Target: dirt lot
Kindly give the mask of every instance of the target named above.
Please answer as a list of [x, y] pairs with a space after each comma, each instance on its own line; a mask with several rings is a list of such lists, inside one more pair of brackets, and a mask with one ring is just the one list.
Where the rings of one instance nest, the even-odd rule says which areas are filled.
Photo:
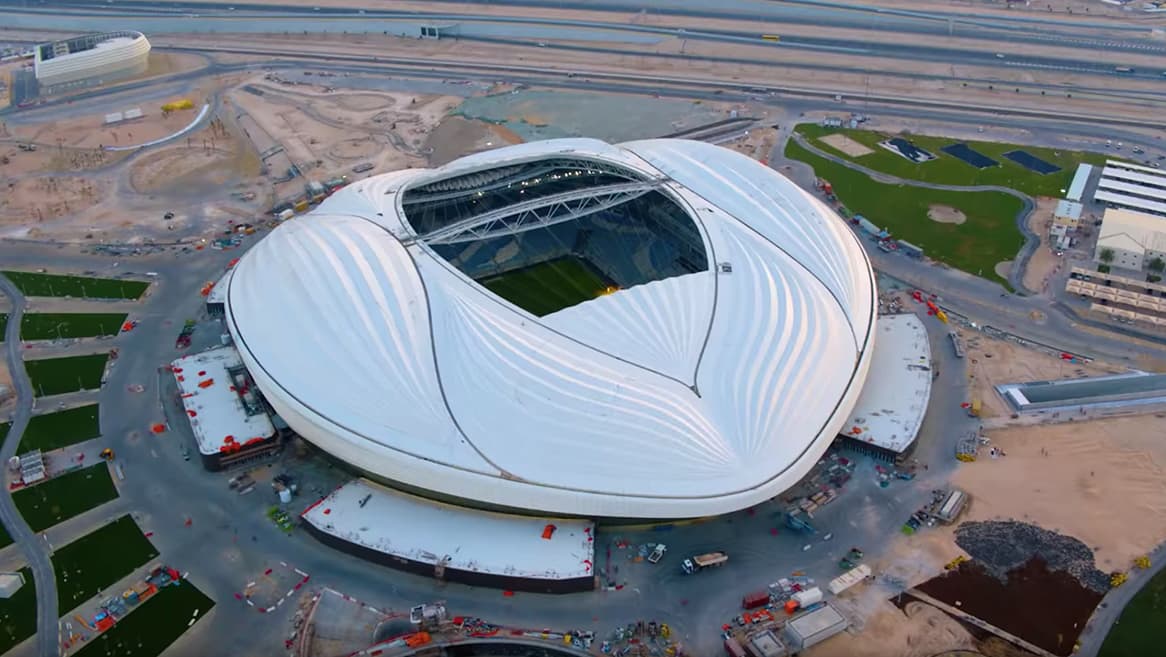
[[1135, 557], [1144, 554], [1166, 539], [1166, 447], [1160, 439], [1166, 427], [1166, 419], [1159, 414], [1006, 429], [987, 433], [993, 444], [1005, 451], [1006, 457], [991, 459], [982, 453], [979, 461], [960, 466], [951, 483], [969, 492], [973, 500], [964, 520], [1018, 519], [1077, 538], [1094, 548], [1098, 567], [1107, 571], [1127, 568]]
[[1059, 200], [1051, 197], [1037, 197], [1035, 210], [1030, 214], [1027, 221], [1029, 230], [1040, 237], [1041, 243], [1028, 261], [1022, 282], [1027, 289], [1039, 293], [1048, 292], [1048, 282], [1062, 264], [1062, 257], [1057, 256], [1052, 249], [1053, 238], [1049, 235], [1049, 230], [1052, 225], [1052, 217]]
[[1020, 346], [1014, 343], [991, 338], [981, 333], [964, 329], [960, 331], [965, 343], [972, 387], [972, 396], [982, 401], [982, 416], [986, 418], [1005, 417], [1011, 414], [1010, 408], [993, 387], [998, 384], [1103, 375], [1124, 372], [1123, 368], [1100, 361], [1094, 361], [1088, 364], [1074, 364], [1049, 355]]
[[873, 150], [861, 143], [856, 141], [845, 135], [840, 133], [834, 133], [818, 139], [821, 142], [837, 150], [850, 157], [861, 157], [873, 153]]
[[472, 121], [456, 116], [450, 116], [440, 122], [429, 134], [426, 140], [424, 150], [428, 152], [428, 163], [432, 166], [440, 166], [466, 154], [523, 142], [522, 138], [511, 130], [503, 126], [477, 121]]
[[933, 204], [929, 206], [927, 213], [928, 218], [938, 223], [957, 224], [962, 224], [966, 222], [966, 215], [958, 209], [950, 206], [937, 204]]
[[923, 592], [1058, 655], [1070, 655], [1078, 635], [1103, 595], [1087, 589], [1070, 575], [1062, 572], [1049, 572], [1042, 562], [1035, 559], [1011, 573], [1006, 585], [973, 562], [964, 563], [957, 571], [933, 579], [917, 587]]

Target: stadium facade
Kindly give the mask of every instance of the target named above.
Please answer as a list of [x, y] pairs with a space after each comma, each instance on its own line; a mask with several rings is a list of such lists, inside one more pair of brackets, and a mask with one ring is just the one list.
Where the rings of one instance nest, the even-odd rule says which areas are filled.
[[80, 87], [111, 82], [142, 74], [147, 70], [151, 45], [143, 33], [135, 31], [119, 31], [113, 32], [90, 34], [39, 45], [35, 49], [34, 69], [37, 82], [42, 92], [47, 93], [74, 86]]
[[284, 421], [306, 440], [388, 485], [477, 508], [604, 518], [674, 519], [719, 515], [778, 496], [806, 474], [834, 440], [854, 407], [870, 367], [878, 306], [872, 268], [856, 236], [832, 210], [775, 171], [733, 151], [692, 140], [651, 140], [612, 145], [586, 138], [528, 143], [468, 156], [437, 169], [400, 171], [363, 180], [336, 193], [311, 213], [285, 223], [245, 254], [226, 281], [225, 320], [254, 382]]

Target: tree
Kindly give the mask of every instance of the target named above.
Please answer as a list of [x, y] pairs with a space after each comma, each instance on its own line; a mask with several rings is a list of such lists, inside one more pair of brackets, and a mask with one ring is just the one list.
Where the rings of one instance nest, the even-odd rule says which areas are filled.
[[1148, 268], [1152, 271], [1162, 273], [1166, 268], [1166, 262], [1160, 257], [1155, 257], [1147, 264]]
[[1100, 249], [1098, 255], [1098, 259], [1102, 262], [1106, 264], [1112, 263], [1115, 258], [1115, 253], [1113, 249], [1107, 247]]

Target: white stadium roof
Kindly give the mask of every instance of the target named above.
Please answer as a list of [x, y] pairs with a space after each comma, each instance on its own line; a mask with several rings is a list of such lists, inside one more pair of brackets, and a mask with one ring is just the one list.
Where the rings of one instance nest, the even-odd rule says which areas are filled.
[[[241, 259], [228, 283], [227, 318], [244, 361], [271, 405], [301, 436], [376, 477], [491, 506], [582, 516], [677, 518], [718, 514], [750, 506], [785, 491], [807, 473], [849, 418], [870, 366], [876, 309], [873, 271], [855, 235], [828, 207], [774, 171], [736, 152], [698, 142], [654, 139], [612, 146], [589, 138], [524, 144], [468, 156], [435, 170], [407, 170], [370, 178], [341, 190], [312, 212], [281, 225]], [[434, 250], [406, 218], [402, 197], [423, 185], [441, 195], [449, 178], [489, 187], [519, 166], [537, 166], [554, 158], [569, 158], [629, 172], [682, 208], [698, 229], [708, 268], [628, 287], [539, 317], [488, 290]]]

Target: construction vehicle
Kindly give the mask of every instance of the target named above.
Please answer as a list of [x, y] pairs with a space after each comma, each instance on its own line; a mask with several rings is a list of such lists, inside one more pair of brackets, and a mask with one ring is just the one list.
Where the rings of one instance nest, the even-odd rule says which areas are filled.
[[868, 565], [859, 565], [831, 581], [828, 585], [828, 589], [832, 594], [837, 595], [872, 576], [872, 572]]
[[115, 457], [112, 448], [104, 448], [100, 453], [101, 458], [107, 461], [113, 461]]
[[856, 567], [863, 558], [864, 554], [859, 548], [851, 548], [847, 555], [840, 560], [839, 563], [840, 568], [844, 570], [850, 570]]
[[166, 103], [161, 106], [162, 112], [172, 112], [174, 111], [191, 109], [194, 107], [194, 103], [188, 99], [182, 99], [175, 101]]
[[724, 565], [728, 561], [728, 556], [723, 552], [718, 551], [694, 556], [683, 561], [682, 566], [683, 572], [687, 574], [693, 574], [699, 571]]
[[657, 544], [647, 559], [649, 563], [654, 564], [658, 563], [664, 555], [667, 549], [666, 544], [661, 543]]
[[175, 345], [177, 349], [185, 349], [190, 347], [192, 339], [191, 336], [195, 330], [196, 322], [193, 320], [186, 320], [183, 328], [176, 340]]
[[760, 590], [745, 595], [742, 600], [742, 609], [749, 610], [762, 607], [770, 603], [770, 596], [768, 590]]
[[785, 524], [787, 528], [805, 534], [815, 534], [816, 530], [813, 526], [800, 512], [795, 511], [786, 514]]

